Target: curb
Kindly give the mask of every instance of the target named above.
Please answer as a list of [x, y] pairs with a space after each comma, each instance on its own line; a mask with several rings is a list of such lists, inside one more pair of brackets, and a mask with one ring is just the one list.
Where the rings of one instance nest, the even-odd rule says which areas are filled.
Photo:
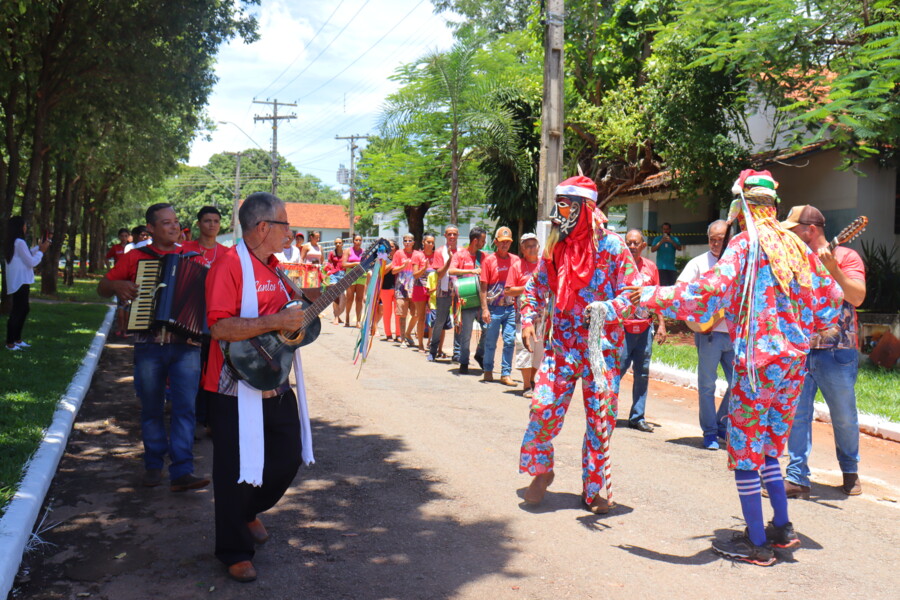
[[[858, 416], [860, 432], [873, 436], [900, 443], [900, 424], [891, 422], [879, 416], [862, 413]], [[654, 379], [696, 390], [698, 386], [696, 373], [653, 361], [650, 367], [650, 377]], [[816, 403], [814, 407], [814, 419], [823, 422], [831, 423], [830, 412], [826, 404]], [[727, 388], [727, 381], [718, 378], [716, 385], [716, 396], [723, 396]]]
[[12, 588], [26, 546], [61, 457], [64, 451], [76, 417], [98, 364], [115, 312], [115, 304], [108, 311], [71, 383], [59, 401], [51, 424], [45, 432], [40, 446], [25, 466], [25, 474], [19, 487], [0, 522], [0, 574], [0, 598], [6, 598]]

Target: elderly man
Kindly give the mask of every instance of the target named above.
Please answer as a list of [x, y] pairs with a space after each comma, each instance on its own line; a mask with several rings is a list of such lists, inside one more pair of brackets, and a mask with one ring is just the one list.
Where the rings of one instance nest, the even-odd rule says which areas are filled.
[[[613, 505], [610, 480], [609, 443], [615, 423], [620, 356], [624, 342], [624, 333], [618, 315], [630, 316], [631, 308], [625, 293], [626, 286], [636, 284], [637, 270], [621, 236], [605, 228], [606, 216], [596, 208], [597, 192], [595, 183], [587, 177], [577, 176], [561, 182], [556, 189], [556, 201], [551, 218], [553, 225], [542, 260], [526, 285], [522, 300], [522, 337], [525, 348], [534, 349], [536, 319], [544, 310], [553, 294], [552, 332], [537, 376], [528, 425], [521, 448], [519, 470], [534, 477], [523, 497], [528, 504], [540, 504], [554, 477], [553, 440], [560, 430], [577, 382], [581, 379], [587, 424], [582, 453], [583, 502], [595, 514], [607, 513]], [[589, 312], [594, 331], [599, 333], [599, 339], [589, 340], [589, 325], [586, 310], [591, 304], [596, 307]], [[592, 344], [602, 350], [595, 371], [590, 357]]]
[[812, 448], [813, 405], [817, 390], [821, 389], [825, 401], [829, 408], [838, 462], [843, 474], [841, 489], [846, 495], [860, 495], [861, 487], [858, 475], [859, 451], [859, 430], [855, 391], [858, 368], [858, 329], [856, 309], [864, 301], [866, 292], [864, 263], [858, 253], [848, 247], [838, 246], [831, 251], [824, 232], [825, 216], [812, 205], [794, 207], [782, 225], [800, 237], [819, 258], [843, 290], [844, 298], [838, 319], [839, 335], [832, 338], [812, 337], [807, 362], [808, 371], [798, 403], [795, 420], [788, 443], [790, 461], [786, 469], [786, 490], [788, 497], [808, 497], [810, 490], [808, 459]]
[[[141, 404], [141, 430], [144, 449], [144, 473], [142, 484], [149, 488], [161, 484], [165, 455], [170, 457], [169, 473], [171, 490], [177, 492], [201, 488], [209, 484], [209, 479], [194, 476], [193, 449], [195, 422], [195, 402], [201, 370], [200, 345], [164, 328], [136, 333], [134, 348], [134, 385]], [[147, 228], [153, 243], [125, 254], [97, 285], [98, 295], [109, 298], [114, 295], [125, 302], [137, 299], [138, 287], [135, 282], [139, 262], [169, 254], [181, 254], [183, 249], [177, 243], [181, 237], [181, 228], [172, 204], [160, 203], [149, 207], [146, 212]], [[171, 404], [169, 432], [165, 423], [165, 408], [167, 397]]]
[[[506, 282], [504, 294], [516, 300], [516, 305], [520, 308], [519, 298], [524, 293], [526, 285], [539, 265], [539, 243], [537, 237], [534, 233], [526, 233], [521, 236], [519, 247], [521, 254], [520, 260], [511, 266]], [[515, 366], [522, 371], [523, 385], [523, 397], [532, 398], [534, 382], [537, 371], [543, 358], [543, 314], [535, 320], [535, 334], [534, 347], [530, 350], [525, 348], [521, 348], [515, 357]], [[521, 323], [517, 323], [517, 337], [521, 341]]]
[[511, 377], [512, 361], [515, 344], [515, 299], [504, 294], [508, 276], [512, 267], [518, 264], [519, 258], [509, 252], [512, 241], [512, 231], [507, 227], [499, 227], [495, 235], [496, 251], [484, 259], [480, 276], [482, 304], [482, 320], [486, 325], [484, 333], [483, 381], [493, 381], [493, 370], [498, 336], [502, 335], [503, 342], [500, 383], [510, 386], [515, 385]]
[[[275, 505], [293, 481], [301, 462], [312, 463], [312, 451], [302, 374], [297, 356], [294, 363], [298, 395], [286, 383], [273, 390], [255, 390], [241, 381], [225, 363], [220, 343], [213, 343], [203, 386], [210, 394], [210, 416], [214, 449], [215, 533], [215, 554], [228, 568], [229, 575], [239, 582], [253, 581], [257, 575], [253, 563], [254, 545], [264, 543], [269, 537], [258, 515]], [[260, 192], [249, 195], [238, 212], [244, 238], [214, 263], [206, 282], [207, 316], [212, 337], [219, 342], [235, 342], [251, 339], [268, 332], [296, 331], [302, 326], [303, 311], [296, 305], [283, 308], [293, 297], [278, 273], [275, 255], [291, 236], [284, 203], [272, 194]]]
[[[629, 414], [628, 427], [644, 432], [652, 432], [653, 428], [645, 419], [645, 411], [648, 392], [649, 374], [653, 341], [659, 344], [665, 343], [667, 335], [664, 319], [657, 314], [658, 330], [655, 336], [652, 324], [652, 315], [644, 309], [637, 309], [633, 318], [624, 320], [625, 338], [625, 348], [620, 374], [624, 376], [630, 366], [633, 365], [632, 407]], [[659, 277], [656, 265], [652, 262], [643, 258], [642, 253], [647, 245], [642, 232], [633, 228], [626, 233], [625, 242], [638, 268], [641, 285], [659, 285]]]
[[[444, 233], [446, 244], [438, 250], [443, 261], [442, 266], [435, 271], [438, 282], [435, 300], [435, 320], [430, 332], [429, 351], [427, 357], [428, 362], [434, 361], [438, 354], [443, 330], [443, 326], [451, 312], [453, 297], [455, 289], [455, 279], [450, 276], [449, 272], [451, 260], [458, 249], [457, 245], [459, 236], [458, 226], [450, 224], [445, 228]], [[454, 356], [458, 357], [458, 336], [454, 332]]]
[[[719, 438], [725, 439], [727, 427], [726, 423], [730, 398], [730, 386], [733, 371], [734, 353], [726, 318], [717, 318], [705, 332], [695, 332], [694, 337], [698, 355], [698, 379], [699, 421], [703, 436], [703, 445], [707, 450], [719, 450]], [[711, 270], [718, 261], [724, 249], [724, 243], [728, 228], [727, 221], [718, 220], [709, 224], [708, 229], [709, 251], [690, 260], [677, 280], [688, 282], [696, 281]], [[721, 364], [729, 388], [716, 410], [715, 394], [718, 368]]]
[[[809, 340], [817, 332], [831, 328], [836, 319], [843, 292], [815, 255], [796, 237], [781, 227], [776, 219], [777, 183], [768, 171], [745, 170], [741, 173], [732, 190], [739, 198], [732, 203], [730, 218], [738, 220], [745, 231], [734, 237], [713, 270], [694, 282], [680, 282], [671, 287], [646, 287], [632, 296], [640, 305], [673, 318], [706, 322], [722, 309], [735, 326], [730, 331], [735, 349], [734, 374], [728, 431], [728, 468], [733, 470], [746, 528], [729, 539], [715, 539], [711, 548], [722, 556], [766, 567], [777, 561], [772, 547], [796, 548], [801, 544], [789, 518], [784, 483], [778, 459], [783, 451], [794, 416], [795, 405], [805, 374]], [[764, 524], [760, 482], [766, 486], [774, 515], [768, 527]]]

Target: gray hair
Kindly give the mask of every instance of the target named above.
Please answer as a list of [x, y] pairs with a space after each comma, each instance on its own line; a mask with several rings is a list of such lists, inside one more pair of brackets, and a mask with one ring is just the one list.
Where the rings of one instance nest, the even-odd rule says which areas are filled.
[[726, 221], [722, 219], [719, 219], [712, 222], [708, 225], [707, 233], [708, 237], [710, 235], [713, 228], [720, 225], [724, 225], [727, 226], [727, 221]]
[[248, 196], [239, 209], [239, 219], [241, 226], [244, 230], [251, 230], [260, 222], [274, 218], [276, 211], [283, 203], [281, 199], [274, 195], [266, 192], [256, 192]]
[[625, 237], [629, 236], [627, 235], [633, 232], [637, 232], [641, 237], [642, 242], [643, 242], [647, 241], [643, 233], [640, 229], [634, 228], [636, 229], [631, 229], [627, 231]]

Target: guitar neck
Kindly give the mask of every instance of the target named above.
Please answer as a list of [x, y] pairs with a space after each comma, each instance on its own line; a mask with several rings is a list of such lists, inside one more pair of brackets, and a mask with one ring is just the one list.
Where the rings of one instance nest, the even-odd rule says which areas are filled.
[[338, 296], [349, 288], [355, 281], [367, 272], [360, 264], [349, 271], [336, 283], [327, 287], [325, 291], [304, 311], [303, 324], [301, 329], [305, 327], [324, 310], [336, 300]]

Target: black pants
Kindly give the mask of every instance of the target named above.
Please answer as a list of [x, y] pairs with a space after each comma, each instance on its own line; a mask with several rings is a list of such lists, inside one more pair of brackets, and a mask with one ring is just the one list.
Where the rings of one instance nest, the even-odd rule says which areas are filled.
[[16, 292], [10, 295], [11, 303], [11, 307], [7, 324], [7, 330], [6, 343], [9, 345], [21, 340], [23, 327], [30, 310], [29, 300], [30, 286], [26, 284], [21, 286]]
[[676, 270], [660, 269], [658, 271], [661, 286], [671, 286], [676, 284], [678, 273]]
[[254, 555], [254, 543], [247, 526], [261, 513], [272, 507], [278, 502], [292, 482], [301, 464], [301, 445], [297, 401], [293, 390], [278, 396], [263, 400], [264, 454], [263, 483], [259, 488], [245, 483], [237, 484], [240, 470], [239, 455], [238, 404], [236, 396], [210, 394], [209, 409], [214, 449], [213, 462], [213, 474], [215, 509], [215, 554], [226, 566], [252, 559]]

